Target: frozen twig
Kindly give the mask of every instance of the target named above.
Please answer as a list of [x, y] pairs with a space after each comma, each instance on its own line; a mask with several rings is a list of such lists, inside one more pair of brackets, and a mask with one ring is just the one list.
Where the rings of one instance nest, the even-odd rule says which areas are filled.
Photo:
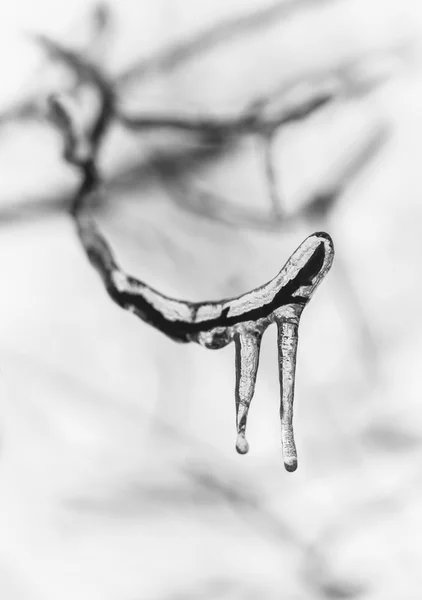
[[175, 162], [157, 160], [151, 165], [171, 200], [184, 210], [231, 227], [278, 232], [302, 221], [324, 222], [336, 203], [340, 200], [350, 185], [355, 179], [377, 154], [389, 137], [389, 130], [385, 123], [381, 123], [368, 131], [354, 146], [347, 155], [342, 154], [332, 167], [329, 174], [325, 175], [318, 187], [311, 192], [302, 207], [287, 214], [283, 213], [276, 180], [276, 175], [273, 170], [271, 148], [267, 147], [266, 161], [271, 161], [267, 168], [266, 175], [272, 201], [272, 210], [268, 211], [239, 205], [210, 190], [186, 180], [185, 172], [178, 167]]
[[102, 106], [88, 132], [80, 128], [70, 106], [60, 97], [51, 97], [52, 116], [63, 133], [65, 142], [65, 156], [68, 162], [78, 167], [82, 175], [82, 183], [74, 199], [72, 211], [82, 243], [89, 259], [100, 274], [111, 297], [119, 306], [134, 313], [144, 321], [174, 340], [180, 342], [195, 342], [209, 349], [219, 349], [234, 341], [236, 348], [236, 404], [238, 437], [236, 447], [240, 454], [249, 451], [245, 435], [247, 415], [254, 390], [258, 364], [259, 344], [263, 333], [271, 323], [276, 322], [279, 330], [282, 442], [286, 470], [293, 471], [298, 467], [292, 427], [294, 383], [298, 324], [304, 307], [309, 301], [318, 285], [331, 267], [334, 251], [331, 237], [325, 233], [316, 233], [308, 237], [293, 254], [276, 277], [265, 285], [237, 298], [215, 302], [203, 302], [195, 303], [172, 299], [125, 273], [118, 265], [111, 248], [95, 224], [86, 206], [95, 194], [99, 194], [101, 181], [97, 170], [96, 161], [101, 140], [113, 115], [113, 95], [106, 81], [101, 79], [97, 82]]
[[[170, 115], [158, 116], [153, 114], [129, 115], [119, 108], [117, 102], [113, 102], [113, 109], [109, 116], [114, 118], [127, 128], [135, 131], [162, 130], [175, 130], [205, 135], [220, 136], [224, 138], [231, 138], [235, 135], [254, 133], [260, 133], [268, 135], [277, 128], [292, 122], [301, 121], [331, 101], [338, 95], [339, 86], [320, 85], [315, 85], [311, 93], [304, 93], [299, 101], [282, 104], [277, 110], [271, 112], [267, 110], [267, 104], [271, 98], [260, 98], [254, 102], [252, 107], [240, 114], [232, 117], [219, 117], [190, 118]], [[57, 42], [43, 35], [33, 37], [53, 59], [62, 61], [80, 80], [89, 82], [103, 90], [106, 85], [110, 94], [115, 87], [111, 81], [107, 81], [99, 68], [80, 54], [63, 46]]]

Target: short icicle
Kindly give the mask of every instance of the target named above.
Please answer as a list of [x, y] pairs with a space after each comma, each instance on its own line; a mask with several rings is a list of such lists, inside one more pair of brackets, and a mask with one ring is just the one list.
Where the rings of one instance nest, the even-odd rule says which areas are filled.
[[236, 388], [235, 392], [236, 406], [236, 418], [237, 432], [236, 449], [239, 454], [246, 454], [249, 450], [249, 445], [246, 439], [246, 429], [249, 407], [254, 394], [257, 373], [259, 361], [259, 354], [262, 334], [255, 331], [250, 331], [237, 334], [234, 339], [236, 348]]
[[280, 384], [280, 398], [281, 440], [285, 469], [290, 472], [297, 470], [297, 455], [293, 430], [293, 406], [295, 379], [296, 359], [298, 339], [298, 323], [284, 319], [277, 319], [278, 337], [279, 374]]

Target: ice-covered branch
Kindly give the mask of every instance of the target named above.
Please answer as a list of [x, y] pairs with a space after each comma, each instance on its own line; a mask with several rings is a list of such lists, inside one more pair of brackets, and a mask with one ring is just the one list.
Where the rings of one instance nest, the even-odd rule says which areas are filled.
[[177, 342], [194, 342], [211, 349], [219, 349], [234, 341], [236, 348], [236, 400], [238, 436], [236, 446], [239, 453], [246, 453], [249, 447], [245, 437], [247, 416], [254, 389], [258, 365], [260, 341], [263, 333], [271, 323], [276, 322], [278, 327], [281, 403], [282, 443], [286, 470], [293, 471], [298, 467], [292, 425], [294, 384], [298, 327], [301, 314], [319, 284], [330, 269], [334, 254], [333, 244], [329, 235], [321, 232], [309, 236], [292, 255], [276, 277], [266, 284], [239, 297], [215, 302], [190, 302], [170, 298], [124, 272], [119, 266], [111, 248], [94, 222], [87, 206], [94, 195], [101, 193], [101, 183], [96, 164], [98, 150], [113, 113], [113, 97], [109, 87], [105, 84], [98, 86], [101, 99], [101, 107], [90, 128], [81, 126], [71, 106], [62, 97], [53, 97], [50, 102], [52, 116], [64, 135], [66, 160], [81, 170], [82, 182], [72, 205], [72, 214], [75, 219], [81, 241], [89, 259], [100, 274], [111, 298], [119, 305]]

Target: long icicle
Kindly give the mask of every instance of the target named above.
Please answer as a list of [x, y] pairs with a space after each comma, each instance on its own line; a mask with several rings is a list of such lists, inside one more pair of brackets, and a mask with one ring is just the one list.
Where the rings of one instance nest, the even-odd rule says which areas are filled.
[[257, 373], [259, 361], [259, 356], [262, 333], [250, 330], [244, 333], [237, 334], [234, 339], [236, 350], [236, 388], [235, 392], [237, 437], [236, 444], [236, 449], [239, 454], [246, 454], [249, 450], [249, 445], [246, 438], [246, 429], [249, 407], [254, 394]]
[[281, 399], [280, 406], [281, 432], [281, 439], [284, 462], [286, 470], [291, 472], [297, 470], [297, 455], [293, 430], [293, 409], [295, 378], [296, 361], [298, 338], [298, 322], [282, 319], [277, 319], [278, 335], [278, 351], [279, 365], [280, 395]]

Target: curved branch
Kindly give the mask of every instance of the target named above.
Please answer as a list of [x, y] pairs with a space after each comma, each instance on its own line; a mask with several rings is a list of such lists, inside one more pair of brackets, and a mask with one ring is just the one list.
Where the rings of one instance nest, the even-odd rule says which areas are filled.
[[237, 451], [243, 455], [249, 448], [245, 435], [248, 412], [254, 391], [259, 359], [260, 341], [265, 330], [273, 322], [277, 322], [278, 332], [281, 403], [280, 409], [282, 441], [285, 469], [293, 472], [297, 467], [297, 458], [292, 425], [298, 325], [303, 310], [331, 266], [334, 255], [333, 242], [328, 234], [320, 232], [310, 235], [291, 256], [281, 270], [272, 280], [260, 287], [239, 297], [213, 302], [191, 302], [170, 298], [124, 272], [119, 266], [110, 246], [97, 227], [86, 206], [93, 196], [100, 193], [101, 182], [97, 169], [96, 160], [101, 141], [113, 116], [114, 100], [112, 90], [103, 77], [95, 79], [100, 98], [100, 109], [88, 131], [78, 126], [76, 117], [62, 97], [50, 98], [51, 114], [64, 135], [66, 160], [81, 170], [82, 182], [73, 202], [71, 212], [77, 224], [78, 233], [89, 260], [99, 273], [111, 298], [121, 307], [131, 312], [172, 339], [179, 342], [194, 342], [211, 349], [219, 349], [234, 341], [236, 348], [236, 379]]

